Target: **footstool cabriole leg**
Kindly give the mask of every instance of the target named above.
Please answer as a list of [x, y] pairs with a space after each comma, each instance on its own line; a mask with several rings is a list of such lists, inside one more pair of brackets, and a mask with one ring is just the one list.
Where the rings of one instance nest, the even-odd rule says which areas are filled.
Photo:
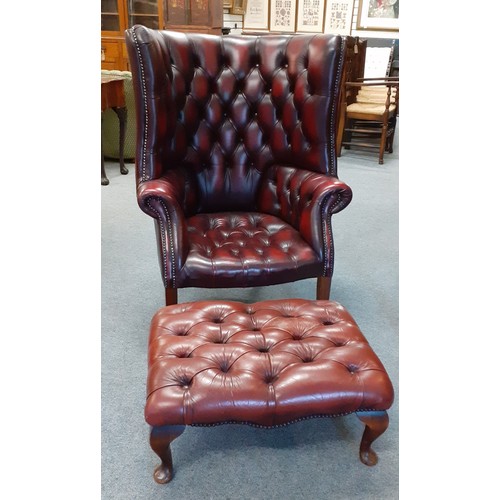
[[181, 435], [185, 431], [185, 426], [181, 425], [177, 425], [175, 426], [170, 426], [152, 427], [150, 435], [150, 444], [152, 449], [161, 458], [161, 464], [156, 467], [153, 475], [156, 482], [160, 484], [164, 484], [170, 482], [173, 476], [173, 470], [172, 457], [170, 445], [172, 441]]
[[366, 425], [362, 438], [360, 448], [360, 459], [365, 465], [372, 466], [378, 462], [377, 454], [371, 449], [371, 445], [378, 437], [384, 433], [387, 428], [389, 423], [389, 419], [386, 411], [368, 411], [366, 412], [356, 412], [357, 417]]

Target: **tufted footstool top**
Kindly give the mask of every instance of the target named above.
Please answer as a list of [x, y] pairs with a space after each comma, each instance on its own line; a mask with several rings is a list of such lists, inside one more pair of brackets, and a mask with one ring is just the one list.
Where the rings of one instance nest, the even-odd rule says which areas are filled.
[[177, 425], [205, 425], [237, 422], [267, 427], [288, 423], [310, 417], [343, 415], [354, 412], [385, 410], [392, 406], [393, 388], [385, 369], [347, 310], [337, 302], [292, 299], [263, 301], [252, 304], [228, 301], [202, 301], [163, 307], [152, 318], [149, 342], [149, 365], [145, 419], [152, 426]]

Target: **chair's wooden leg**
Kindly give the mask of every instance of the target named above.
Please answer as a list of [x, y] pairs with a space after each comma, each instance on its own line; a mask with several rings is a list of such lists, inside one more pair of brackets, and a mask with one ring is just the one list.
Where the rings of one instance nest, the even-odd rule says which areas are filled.
[[345, 106], [343, 106], [341, 110], [338, 129], [337, 132], [336, 145], [337, 157], [341, 157], [343, 136], [345, 125]]
[[[352, 142], [352, 131], [344, 131], [343, 138], [343, 142]], [[355, 120], [346, 118], [345, 123], [345, 128], [352, 129], [354, 126], [354, 121]], [[345, 149], [351, 150], [351, 146], [349, 145], [344, 145]]]
[[371, 449], [371, 445], [380, 435], [384, 433], [387, 428], [389, 423], [389, 419], [386, 411], [368, 411], [366, 412], [356, 412], [357, 416], [366, 426], [362, 437], [359, 454], [361, 460], [365, 465], [372, 466], [378, 462], [377, 454]]
[[390, 126], [392, 128], [392, 132], [389, 139], [389, 148], [388, 152], [391, 153], [393, 153], [393, 145], [396, 127], [396, 118], [393, 118], [392, 122]]
[[161, 458], [161, 464], [156, 467], [153, 474], [154, 479], [157, 483], [162, 484], [170, 482], [173, 476], [173, 467], [170, 443], [184, 432], [186, 426], [180, 425], [172, 426], [152, 427], [150, 437], [150, 444], [152, 449]]
[[317, 282], [317, 289], [316, 296], [317, 300], [329, 300], [330, 296], [331, 281], [332, 277], [318, 277]]
[[167, 287], [165, 290], [165, 297], [166, 305], [174, 305], [178, 303], [178, 298], [177, 289], [175, 288], [171, 288]]
[[386, 145], [387, 131], [387, 124], [384, 124], [382, 128], [381, 139], [380, 137], [379, 157], [379, 164], [383, 164], [384, 163], [383, 158]]

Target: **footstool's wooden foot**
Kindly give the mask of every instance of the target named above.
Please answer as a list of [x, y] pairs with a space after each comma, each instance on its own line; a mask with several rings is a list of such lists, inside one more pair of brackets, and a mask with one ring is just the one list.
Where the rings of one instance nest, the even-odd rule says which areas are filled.
[[371, 449], [371, 445], [378, 437], [384, 433], [387, 428], [389, 423], [389, 419], [386, 411], [369, 411], [367, 412], [356, 412], [356, 414], [361, 421], [366, 425], [362, 438], [360, 448], [360, 459], [365, 465], [372, 466], [377, 464], [378, 460], [377, 454]]
[[162, 484], [170, 482], [173, 476], [173, 470], [172, 457], [170, 443], [184, 432], [186, 426], [177, 425], [173, 426], [152, 427], [150, 437], [150, 444], [152, 449], [161, 458], [161, 464], [156, 467], [153, 474], [154, 479], [157, 483]]

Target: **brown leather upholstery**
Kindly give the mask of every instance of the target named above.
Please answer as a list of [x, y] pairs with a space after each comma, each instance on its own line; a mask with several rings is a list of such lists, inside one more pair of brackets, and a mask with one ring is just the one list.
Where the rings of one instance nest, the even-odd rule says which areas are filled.
[[238, 422], [262, 426], [274, 426], [314, 416], [340, 415], [355, 412], [387, 410], [393, 402], [393, 388], [385, 369], [350, 315], [339, 303], [294, 299], [265, 301], [252, 304], [237, 302], [208, 301], [169, 306], [159, 310], [152, 320], [149, 343], [149, 367], [145, 416], [151, 426], [211, 424]]
[[294, 228], [281, 219], [271, 215], [250, 212], [229, 214], [224, 213], [200, 214], [187, 219], [191, 248], [181, 273], [182, 282], [187, 286], [204, 286], [207, 276], [212, 275], [219, 285], [229, 287], [233, 286], [234, 280], [254, 286], [272, 284], [287, 281], [290, 268], [297, 268], [297, 277], [302, 276], [306, 278], [312, 275], [320, 275], [322, 271], [321, 263], [317, 255]]
[[214, 287], [263, 285], [320, 276], [331, 277], [333, 270], [333, 241], [330, 223], [331, 215], [348, 206], [352, 196], [350, 188], [337, 179], [337, 164], [334, 141], [344, 49], [343, 38], [333, 35], [216, 36], [152, 30], [135, 25], [125, 34], [133, 76], [137, 114], [137, 144], [136, 165], [137, 197], [140, 207], [156, 221], [160, 262], [165, 288], [179, 288], [187, 286]]

